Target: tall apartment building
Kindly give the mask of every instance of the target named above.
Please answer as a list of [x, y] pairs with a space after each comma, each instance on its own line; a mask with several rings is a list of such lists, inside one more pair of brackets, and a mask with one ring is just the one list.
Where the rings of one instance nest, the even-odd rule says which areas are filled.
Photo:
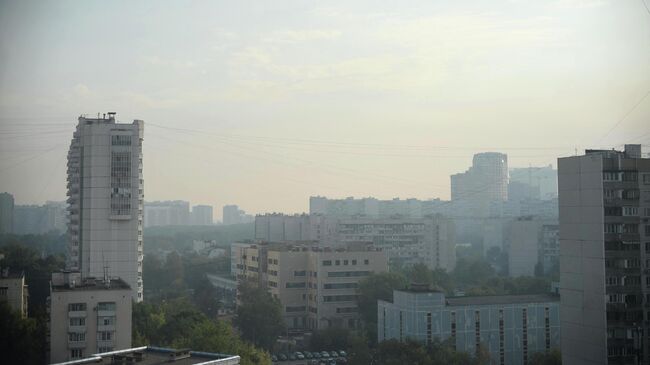
[[214, 224], [213, 219], [213, 207], [208, 205], [197, 205], [192, 207], [190, 218], [190, 225], [210, 225]]
[[371, 197], [354, 199], [353, 197], [348, 197], [344, 199], [331, 199], [319, 196], [312, 196], [310, 199], [310, 215], [321, 215], [339, 217], [344, 217], [361, 216], [371, 218], [399, 216], [414, 218], [420, 218], [425, 216], [444, 212], [448, 208], [447, 203], [438, 199], [422, 200], [410, 198], [411, 199], [401, 199], [397, 198], [390, 200], [381, 200]]
[[56, 363], [77, 360], [95, 354], [131, 348], [132, 320], [132, 291], [126, 282], [120, 279], [107, 279], [84, 278], [78, 273], [66, 272], [52, 274], [49, 302], [50, 324], [49, 323], [50, 363]]
[[531, 196], [523, 197], [530, 199], [539, 199], [546, 200], [556, 198], [558, 193], [557, 176], [557, 170], [553, 169], [552, 165], [538, 167], [514, 168], [510, 169], [510, 184], [520, 184], [528, 188], [528, 192]]
[[563, 364], [650, 364], [649, 342], [650, 270], [650, 158], [642, 158], [641, 145], [626, 145], [624, 151], [606, 150], [587, 150], [585, 155], [558, 159], [558, 169], [560, 220], [560, 280], [562, 347]]
[[290, 332], [298, 332], [336, 327], [341, 328], [357, 328], [359, 319], [357, 303], [358, 294], [357, 290], [359, 281], [373, 273], [388, 271], [388, 261], [385, 253], [371, 245], [363, 244], [352, 244], [334, 249], [328, 248], [320, 248], [310, 243], [239, 243], [231, 252], [234, 274], [238, 281], [252, 280], [267, 288], [273, 296], [280, 300], [286, 325]]
[[14, 196], [6, 192], [2, 192], [4, 193], [0, 193], [0, 234], [14, 233]]
[[20, 273], [10, 272], [10, 268], [1, 268], [0, 273], [0, 302], [7, 302], [10, 307], [21, 314], [24, 319], [28, 316], [28, 301], [29, 295], [28, 286], [25, 281], [25, 276], [23, 272]]
[[162, 226], [184, 226], [190, 224], [190, 204], [186, 201], [176, 200], [174, 201], [167, 201], [145, 202], [144, 207], [144, 221], [145, 227]]
[[368, 242], [383, 250], [391, 262], [400, 264], [409, 265], [422, 262], [432, 269], [441, 269], [449, 271], [453, 270], [456, 261], [455, 250], [455, 229], [453, 220], [441, 215], [435, 215], [424, 218], [384, 218], [374, 219], [358, 218], [340, 219], [337, 224], [336, 233], [336, 241], [342, 244], [357, 242]]
[[[531, 216], [525, 216], [512, 220], [508, 225], [506, 239], [507, 245], [509, 274], [511, 277], [526, 276], [535, 276], [537, 264], [542, 270], [544, 249], [543, 232], [548, 233], [548, 228], [557, 225], [557, 221]], [[553, 252], [547, 249], [546, 254], [550, 256]], [[546, 257], [546, 260], [552, 260], [552, 257]]]
[[454, 214], [458, 216], [485, 217], [490, 216], [490, 205], [494, 202], [502, 202], [508, 200], [508, 163], [506, 154], [494, 152], [474, 154], [472, 166], [465, 172], [451, 175], [451, 199], [455, 210]]
[[327, 246], [335, 244], [338, 219], [335, 217], [317, 214], [298, 214], [290, 215], [273, 213], [273, 214], [256, 215], [255, 220], [255, 240], [275, 242], [288, 241], [317, 241], [319, 244]]
[[401, 341], [409, 339], [429, 345], [434, 339], [449, 340], [456, 350], [476, 354], [481, 346], [491, 354], [491, 364], [510, 365], [528, 365], [534, 353], [539, 352], [543, 353], [555, 348], [560, 348], [560, 321], [558, 297], [550, 295], [515, 295], [472, 297], [445, 297], [444, 293], [417, 289], [419, 290], [393, 291], [393, 302], [378, 300], [378, 341], [393, 339]]
[[79, 122], [73, 136], [68, 154], [68, 209], [69, 215], [68, 230], [69, 242], [67, 256], [67, 267], [72, 271], [80, 271], [84, 278], [103, 277], [106, 269], [113, 276], [119, 276], [133, 289], [133, 298], [138, 301], [142, 300], [143, 287], [142, 276], [143, 242], [143, 199], [142, 148], [144, 122], [136, 119], [132, 124], [116, 123], [115, 113], [108, 113], [108, 117], [96, 118], [79, 117]]
[[254, 218], [250, 214], [246, 214], [246, 212], [242, 210], [236, 205], [224, 205], [222, 212], [222, 223], [225, 225], [247, 223], [254, 221]]
[[55, 202], [49, 201], [42, 205], [16, 205], [14, 211], [14, 233], [19, 234], [41, 234], [51, 232], [56, 232], [61, 233], [65, 232], [67, 223], [67, 218], [66, 214], [67, 206], [66, 202]]

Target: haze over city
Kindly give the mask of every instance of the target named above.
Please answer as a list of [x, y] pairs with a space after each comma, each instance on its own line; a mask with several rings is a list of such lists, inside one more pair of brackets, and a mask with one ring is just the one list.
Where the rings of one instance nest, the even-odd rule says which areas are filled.
[[144, 175], [147, 201], [177, 199], [219, 207], [233, 202], [250, 213], [308, 211], [308, 196], [450, 199], [449, 175], [467, 170], [475, 153], [491, 151], [507, 153], [510, 167], [556, 165], [556, 157], [573, 155], [587, 148], [613, 148], [629, 142], [648, 144], [650, 64], [650, 15], [640, 1], [575, 0], [533, 1], [501, 1], [435, 2], [262, 2], [72, 2], [2, 1], [0, 10], [0, 190], [12, 192], [18, 205], [65, 199], [66, 154], [78, 116], [116, 111], [118, 121], [144, 120]]

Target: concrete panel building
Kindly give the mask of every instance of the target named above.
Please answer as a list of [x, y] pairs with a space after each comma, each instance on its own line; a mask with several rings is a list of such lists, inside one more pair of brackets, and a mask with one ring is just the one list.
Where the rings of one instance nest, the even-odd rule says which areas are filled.
[[143, 293], [142, 270], [143, 248], [143, 199], [142, 146], [144, 122], [136, 119], [132, 124], [116, 123], [114, 112], [99, 118], [79, 117], [77, 128], [73, 135], [68, 154], [68, 176], [67, 180], [69, 221], [68, 226], [69, 244], [67, 254], [67, 268], [72, 271], [79, 271], [83, 277], [103, 277], [106, 269], [113, 276], [119, 277], [128, 283], [133, 291], [133, 298], [138, 301], [142, 300]]
[[451, 175], [451, 199], [454, 209], [454, 215], [464, 217], [486, 217], [490, 216], [490, 207], [493, 202], [505, 202], [508, 198], [508, 162], [506, 154], [494, 152], [474, 154], [472, 166], [465, 172]]
[[190, 205], [188, 201], [176, 200], [174, 201], [165, 201], [145, 202], [144, 207], [144, 221], [145, 227], [164, 226], [185, 226], [190, 224]]
[[378, 305], [378, 341], [393, 339], [401, 341], [409, 339], [428, 344], [435, 338], [442, 340], [450, 340], [456, 350], [476, 354], [482, 346], [489, 351], [493, 364], [510, 365], [527, 365], [535, 352], [547, 352], [560, 346], [559, 297], [547, 295], [491, 296], [446, 298], [444, 293], [418, 290], [402, 291], [395, 290], [393, 294], [393, 302], [379, 300]]
[[202, 226], [214, 224], [213, 219], [213, 207], [208, 205], [197, 205], [192, 207], [190, 219], [190, 224], [193, 225], [202, 225]]
[[6, 192], [2, 192], [4, 193], [0, 193], [0, 234], [14, 233], [14, 196]]
[[0, 268], [0, 302], [6, 302], [11, 308], [20, 313], [23, 318], [28, 317], [28, 303], [29, 295], [28, 286], [25, 281], [25, 277], [24, 273], [15, 273], [10, 272], [10, 268]]
[[357, 289], [359, 281], [373, 273], [388, 271], [388, 259], [385, 253], [371, 245], [357, 243], [335, 248], [322, 248], [310, 243], [239, 243], [232, 252], [231, 256], [234, 260], [234, 274], [238, 281], [251, 280], [268, 289], [272, 295], [280, 300], [286, 324], [290, 332], [300, 332], [335, 327], [357, 329], [359, 319], [357, 303]]
[[49, 301], [50, 327], [49, 337], [50, 345], [50, 362], [55, 363], [81, 359], [92, 354], [108, 352], [131, 348], [132, 317], [132, 291], [128, 284], [120, 279], [105, 279], [83, 278], [79, 272], [52, 273], [51, 289]]
[[558, 159], [558, 172], [560, 219], [560, 277], [562, 344], [563, 364], [650, 364], [649, 350], [650, 334], [648, 305], [650, 305], [650, 223], [650, 158], [642, 158], [641, 145], [626, 145], [624, 151], [606, 150], [587, 150], [585, 155]]
[[532, 195], [526, 196], [521, 196], [520, 198], [549, 200], [557, 198], [558, 191], [557, 174], [557, 170], [553, 169], [552, 165], [537, 167], [515, 168], [510, 169], [510, 184], [514, 184], [519, 189], [523, 188], [523, 191]]

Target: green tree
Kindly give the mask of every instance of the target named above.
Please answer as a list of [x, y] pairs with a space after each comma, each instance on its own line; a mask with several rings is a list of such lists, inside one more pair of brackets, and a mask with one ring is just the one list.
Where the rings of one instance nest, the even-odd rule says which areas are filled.
[[430, 365], [433, 363], [427, 353], [426, 349], [419, 343], [412, 341], [401, 342], [396, 340], [388, 340], [380, 343], [377, 349], [377, 353], [375, 357], [375, 364], [380, 365], [402, 365], [407, 364]]
[[360, 281], [358, 291], [358, 303], [359, 313], [364, 325], [368, 339], [373, 343], [376, 343], [377, 337], [377, 300], [392, 301], [393, 297], [393, 290], [398, 289], [404, 289], [407, 285], [407, 281], [403, 274], [391, 272], [385, 272], [383, 273], [373, 274]]
[[347, 349], [349, 360], [349, 365], [366, 365], [372, 363], [372, 354], [371, 350], [369, 346], [369, 341], [364, 337], [353, 334], [349, 338], [349, 344]]
[[282, 307], [278, 299], [274, 298], [264, 289], [250, 283], [242, 283], [239, 288], [239, 297], [241, 304], [237, 307], [236, 316], [234, 322], [242, 334], [243, 338], [257, 346], [268, 350], [272, 349], [278, 336], [285, 332], [285, 326], [282, 314]]
[[47, 319], [22, 318], [20, 314], [12, 309], [6, 302], [0, 302], [0, 351], [3, 355], [3, 363], [12, 364], [40, 364], [47, 363], [46, 354], [46, 327]]
[[549, 352], [545, 353], [538, 352], [533, 354], [531, 357], [530, 364], [533, 365], [562, 365], [561, 353], [559, 349], [554, 349]]
[[349, 345], [350, 331], [346, 329], [333, 327], [321, 330], [315, 331], [310, 340], [310, 348], [315, 351], [319, 351], [325, 349], [346, 349]]

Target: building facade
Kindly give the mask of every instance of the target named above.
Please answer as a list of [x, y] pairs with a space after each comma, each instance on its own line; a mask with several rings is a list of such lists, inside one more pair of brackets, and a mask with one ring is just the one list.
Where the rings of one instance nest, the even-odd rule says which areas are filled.
[[358, 218], [340, 219], [337, 224], [336, 233], [336, 241], [341, 243], [366, 242], [372, 243], [375, 247], [380, 248], [385, 252], [392, 263], [404, 265], [411, 265], [417, 263], [423, 263], [432, 269], [441, 269], [449, 271], [453, 270], [456, 261], [455, 250], [455, 228], [453, 220], [441, 215], [436, 215], [424, 218], [403, 218], [399, 217], [374, 219]]
[[562, 330], [562, 350], [563, 364], [649, 364], [650, 318], [647, 309], [650, 304], [650, 209], [650, 158], [642, 158], [641, 145], [626, 145], [624, 151], [606, 150], [587, 150], [585, 155], [558, 159], [558, 170], [560, 218], [560, 282]]
[[4, 193], [0, 193], [0, 234], [14, 233], [14, 196], [6, 192], [2, 192]]
[[549, 245], [553, 243], [548, 235], [550, 234], [549, 228], [557, 225], [557, 221], [544, 219], [539, 217], [529, 216], [524, 216], [510, 221], [508, 225], [506, 240], [507, 245], [509, 274], [511, 277], [526, 276], [536, 276], [536, 270], [543, 270], [543, 260], [549, 262], [553, 260], [552, 253], [557, 254], [557, 245], [554, 252], [550, 246], [544, 247], [545, 243]]
[[497, 296], [447, 298], [442, 292], [418, 291], [397, 291], [393, 291], [393, 302], [378, 301], [378, 342], [393, 339], [401, 341], [409, 339], [428, 344], [435, 338], [444, 341], [448, 339], [456, 350], [476, 354], [481, 347], [487, 349], [494, 364], [522, 365], [528, 362], [536, 352], [547, 352], [560, 346], [560, 323], [558, 297], [546, 295]]
[[249, 223], [254, 221], [254, 217], [242, 210], [236, 205], [224, 205], [222, 211], [222, 223], [225, 225], [245, 223]]
[[354, 244], [333, 248], [322, 248], [309, 243], [240, 243], [230, 256], [236, 260], [234, 275], [238, 281], [251, 280], [267, 288], [272, 295], [280, 300], [286, 325], [290, 332], [299, 332], [329, 328], [358, 328], [359, 316], [357, 304], [358, 295], [357, 290], [359, 281], [372, 274], [388, 271], [388, 258], [381, 250], [366, 244]]
[[190, 206], [188, 201], [174, 200], [176, 201], [167, 201], [145, 202], [144, 207], [144, 221], [145, 227], [164, 226], [187, 226], [190, 222]]
[[349, 217], [358, 216], [372, 218], [399, 216], [414, 218], [419, 218], [439, 213], [443, 213], [448, 206], [448, 202], [444, 202], [439, 199], [422, 200], [410, 198], [411, 199], [401, 199], [397, 198], [389, 200], [380, 200], [372, 197], [362, 198], [357, 198], [349, 197], [342, 199], [331, 199], [319, 196], [312, 196], [310, 199], [310, 215], [320, 215], [338, 217]]
[[508, 162], [506, 154], [494, 152], [474, 154], [472, 166], [465, 172], [451, 175], [451, 199], [455, 215], [463, 217], [485, 217], [490, 216], [490, 207], [493, 202], [502, 202], [508, 200]]
[[120, 279], [105, 279], [83, 278], [79, 272], [52, 273], [51, 289], [49, 300], [50, 324], [49, 322], [50, 362], [55, 363], [81, 359], [92, 354], [108, 352], [131, 348], [132, 317], [132, 291], [128, 284]]
[[191, 215], [190, 220], [191, 225], [197, 225], [201, 226], [210, 225], [214, 224], [213, 219], [213, 207], [208, 205], [197, 205], [192, 207]]
[[510, 169], [510, 184], [514, 184], [520, 187], [524, 186], [524, 191], [530, 194], [529, 196], [524, 196], [520, 198], [549, 200], [557, 198], [558, 191], [557, 176], [557, 170], [553, 169], [552, 165], [538, 167], [514, 168]]
[[12, 273], [9, 268], [0, 268], [0, 302], [6, 302], [11, 308], [20, 313], [23, 318], [28, 317], [28, 303], [29, 295], [28, 286], [25, 281], [25, 277], [24, 273]]
[[73, 136], [68, 154], [68, 230], [69, 242], [67, 254], [67, 266], [70, 271], [80, 271], [83, 277], [103, 277], [106, 269], [113, 276], [118, 276], [128, 283], [133, 291], [133, 298], [138, 301], [142, 300], [143, 293], [142, 270], [143, 248], [143, 197], [142, 146], [144, 122], [136, 119], [132, 124], [116, 123], [114, 113], [109, 113], [108, 117], [96, 118], [79, 117], [79, 122]]
[[66, 231], [67, 219], [67, 204], [64, 202], [55, 202], [49, 201], [42, 205], [16, 205], [14, 211], [14, 233], [19, 234], [40, 234], [52, 232], [62, 233]]

